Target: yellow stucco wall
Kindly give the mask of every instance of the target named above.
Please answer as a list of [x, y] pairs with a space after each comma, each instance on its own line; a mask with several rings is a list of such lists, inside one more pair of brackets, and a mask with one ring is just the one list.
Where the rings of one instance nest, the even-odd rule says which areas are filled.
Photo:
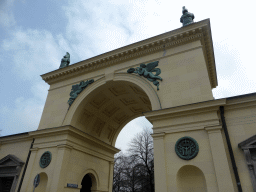
[[[156, 191], [173, 191], [171, 192], [179, 191], [178, 187], [177, 174], [182, 167], [188, 165], [192, 165], [201, 170], [206, 182], [207, 191], [226, 191], [224, 190], [234, 191], [234, 189], [227, 159], [227, 153], [225, 152], [224, 143], [221, 133], [220, 121], [218, 115], [218, 105], [225, 104], [224, 100], [215, 101], [214, 100], [206, 102], [200, 103], [174, 108], [170, 108], [165, 110], [146, 113], [146, 117], [153, 123], [154, 136], [154, 147], [157, 149], [163, 148], [162, 154], [156, 154], [161, 152], [157, 151], [155, 154], [155, 176], [157, 182], [163, 178], [167, 180], [164, 182], [156, 184]], [[190, 160], [183, 160], [178, 157], [175, 151], [175, 145], [178, 140], [185, 136], [189, 136], [196, 140], [199, 146], [199, 152], [197, 156]], [[197, 182], [201, 182], [200, 178]]]
[[[177, 177], [178, 172], [183, 166], [188, 165], [193, 165], [200, 169], [203, 173], [206, 179], [208, 191], [217, 191], [217, 182], [215, 178], [215, 174], [212, 156], [210, 149], [210, 144], [208, 138], [207, 132], [203, 130], [199, 130], [201, 131], [184, 132], [173, 134], [167, 134], [165, 137], [165, 150], [167, 170], [166, 169], [168, 187], [168, 191], [175, 191], [174, 189], [178, 187], [177, 184]], [[198, 142], [200, 153], [193, 159], [189, 161], [180, 159], [175, 152], [175, 145], [178, 139], [185, 136], [189, 136], [193, 138]], [[197, 185], [200, 186], [200, 183]], [[201, 180], [198, 181], [201, 182]]]
[[249, 96], [238, 97], [232, 98], [227, 100], [227, 104], [225, 107], [225, 116], [231, 144], [232, 146], [239, 175], [243, 191], [253, 191], [252, 184], [250, 176], [248, 167], [246, 163], [245, 157], [242, 149], [238, 148], [238, 144], [252, 136], [256, 135], [256, 128], [255, 130], [256, 124], [256, 100], [255, 95], [247, 95]]
[[209, 100], [213, 99], [211, 88], [208, 76], [204, 58], [203, 53], [201, 46], [200, 41], [195, 42], [178, 47], [173, 50], [172, 49], [167, 51], [166, 55], [170, 54], [170, 56], [161, 59], [159, 65], [162, 71], [161, 75], [164, 80], [161, 85], [161, 88], [158, 93], [163, 108], [167, 108], [177, 106], [193, 103]]
[[[46, 187], [46, 191], [75, 191], [81, 188], [81, 182], [83, 178], [87, 173], [92, 174], [95, 178], [95, 182], [96, 184], [95, 189], [104, 191], [108, 191], [109, 185], [113, 176], [113, 154], [117, 152], [118, 150], [111, 146], [106, 146], [106, 143], [100, 142], [89, 136], [84, 133], [78, 132], [80, 130], [70, 127], [63, 127], [65, 128], [53, 129], [51, 131], [47, 130], [31, 132], [31, 136], [36, 138], [34, 144], [21, 191], [33, 191], [33, 182], [31, 182], [37, 174], [41, 174], [46, 175], [47, 182], [44, 181]], [[50, 164], [45, 168], [40, 168], [39, 162], [42, 154], [47, 151], [51, 151], [52, 157]], [[79, 185], [77, 189], [73, 189], [67, 188], [67, 183], [75, 184]]]
[[[210, 101], [168, 109], [165, 110], [146, 113], [146, 117], [153, 123], [154, 135], [154, 147], [158, 149], [155, 153], [155, 176], [157, 185], [155, 191], [179, 191], [178, 187], [177, 174], [180, 168], [186, 165], [191, 165], [195, 166], [201, 170], [205, 177], [207, 187], [207, 191], [238, 191], [225, 135], [222, 126], [219, 106], [224, 106], [226, 122], [229, 135], [243, 191], [253, 191], [253, 189], [248, 167], [242, 149], [238, 148], [238, 144], [252, 136], [256, 135], [255, 125], [256, 121], [255, 114], [256, 108], [256, 94], [246, 95], [230, 98]], [[193, 138], [198, 142], [199, 148], [199, 154], [193, 159], [188, 161], [180, 159], [175, 152], [175, 144], [180, 137], [188, 136]]]
[[24, 162], [24, 165], [23, 165], [19, 175], [15, 191], [17, 191], [24, 169], [25, 165], [28, 155], [31, 144], [33, 139], [28, 135], [30, 134], [18, 134], [20, 135], [16, 135], [5, 137], [0, 138], [0, 159], [1, 159], [10, 154], [13, 155], [14, 155]]

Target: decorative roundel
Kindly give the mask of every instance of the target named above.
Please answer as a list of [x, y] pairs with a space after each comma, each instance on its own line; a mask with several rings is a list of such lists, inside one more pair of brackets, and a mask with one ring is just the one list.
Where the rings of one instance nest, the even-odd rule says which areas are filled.
[[199, 152], [199, 148], [198, 144], [196, 140], [190, 137], [186, 136], [181, 138], [176, 142], [175, 147], [175, 151], [178, 156], [182, 159], [186, 160], [190, 160], [197, 156], [198, 152]]
[[47, 152], [44, 152], [40, 159], [39, 163], [41, 168], [45, 168], [50, 164], [52, 157], [52, 155], [50, 151], [45, 151]]

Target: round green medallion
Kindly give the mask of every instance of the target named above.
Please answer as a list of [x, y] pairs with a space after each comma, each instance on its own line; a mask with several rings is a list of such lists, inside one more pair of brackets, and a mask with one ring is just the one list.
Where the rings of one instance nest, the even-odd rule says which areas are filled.
[[45, 151], [47, 152], [44, 152], [40, 159], [39, 163], [41, 168], [45, 168], [50, 164], [52, 157], [52, 155], [50, 151]]
[[199, 152], [199, 148], [198, 144], [196, 140], [190, 137], [186, 136], [181, 138], [176, 142], [175, 147], [175, 151], [178, 156], [182, 159], [186, 160], [190, 160], [197, 156], [198, 152]]

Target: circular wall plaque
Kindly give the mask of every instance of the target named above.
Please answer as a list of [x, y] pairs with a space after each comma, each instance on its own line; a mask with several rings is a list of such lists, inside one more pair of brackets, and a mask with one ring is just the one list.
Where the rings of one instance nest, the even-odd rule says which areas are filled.
[[198, 144], [195, 139], [194, 139], [190, 137], [186, 136], [181, 138], [176, 142], [175, 147], [175, 151], [178, 156], [182, 159], [186, 160], [190, 160], [194, 158], [198, 154], [199, 150], [199, 148]]
[[44, 152], [40, 159], [40, 162], [39, 163], [41, 168], [45, 168], [49, 165], [51, 161], [52, 155], [50, 151], [45, 151], [47, 152]]

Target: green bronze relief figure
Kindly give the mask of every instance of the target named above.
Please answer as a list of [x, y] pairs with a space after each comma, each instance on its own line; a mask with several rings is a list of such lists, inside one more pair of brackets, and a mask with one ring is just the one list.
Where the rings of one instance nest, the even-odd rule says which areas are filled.
[[62, 58], [60, 67], [58, 68], [60, 69], [66, 67], [70, 64], [70, 55], [67, 51], [66, 54], [63, 58]]
[[[143, 76], [149, 80], [149, 81], [153, 82], [154, 85], [157, 86], [157, 90], [159, 90], [159, 82], [156, 80], [161, 80], [162, 82], [162, 78], [159, 76], [157, 76], [161, 73], [161, 69], [157, 68], [154, 68], [158, 66], [158, 62], [160, 61], [157, 61], [150, 63], [146, 65], [147, 64], [140, 64], [140, 67], [132, 68], [128, 69], [127, 72], [128, 73], [136, 73], [141, 76]], [[155, 74], [152, 73], [155, 72]]]
[[91, 80], [83, 81], [82, 80], [79, 84], [73, 85], [72, 84], [72, 88], [70, 93], [70, 97], [68, 101], [69, 106], [71, 106], [74, 101], [81, 92], [90, 84], [94, 82], [94, 81], [92, 78]]

